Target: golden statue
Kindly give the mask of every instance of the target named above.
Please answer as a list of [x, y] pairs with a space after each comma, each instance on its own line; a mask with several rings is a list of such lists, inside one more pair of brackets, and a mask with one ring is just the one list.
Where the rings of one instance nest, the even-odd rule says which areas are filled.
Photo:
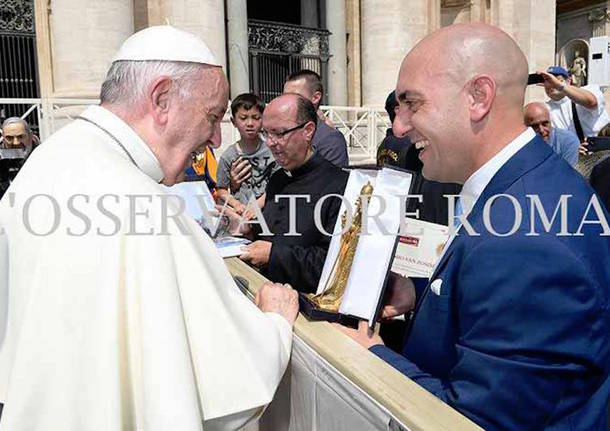
[[[373, 191], [373, 186], [368, 182], [362, 188], [357, 201], [355, 214], [350, 228], [342, 234], [340, 248], [323, 292], [317, 295], [311, 294], [307, 295], [310, 300], [320, 308], [328, 311], [337, 312], [340, 306], [347, 284], [358, 242], [362, 225], [362, 199], [365, 198], [368, 204]], [[341, 220], [342, 231], [345, 230], [347, 209], [342, 215]]]

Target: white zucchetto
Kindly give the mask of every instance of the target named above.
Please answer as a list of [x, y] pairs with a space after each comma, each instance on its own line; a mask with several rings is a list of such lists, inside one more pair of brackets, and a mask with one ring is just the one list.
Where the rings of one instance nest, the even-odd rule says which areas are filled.
[[217, 66], [221, 65], [203, 40], [194, 34], [181, 30], [169, 25], [160, 25], [146, 28], [130, 36], [122, 45], [113, 59], [113, 62], [122, 60], [135, 61], [155, 60], [162, 61], [189, 62]]

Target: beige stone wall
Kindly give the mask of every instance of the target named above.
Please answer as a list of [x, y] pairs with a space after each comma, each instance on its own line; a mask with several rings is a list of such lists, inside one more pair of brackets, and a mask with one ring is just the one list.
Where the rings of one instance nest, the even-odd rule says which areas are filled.
[[100, 86], [113, 56], [124, 40], [139, 29], [168, 22], [176, 26], [200, 35], [209, 45], [219, 60], [226, 65], [224, 15], [223, 0], [58, 0], [35, 0], [39, 70], [41, 75], [41, 94], [45, 97], [89, 98], [98, 96]]
[[392, 0], [378, 0], [374, 1], [361, 1], [362, 76], [362, 104], [366, 106], [383, 106], [387, 96], [395, 87], [401, 61], [409, 50], [428, 33], [428, 4], [427, 0], [396, 1]]
[[[527, 58], [530, 72], [543, 69], [554, 63], [555, 53], [555, 0], [538, 0], [534, 2], [527, 0], [491, 0], [491, 6], [490, 15], [492, 24], [497, 25], [513, 37], [523, 51]], [[545, 99], [544, 91], [541, 87], [529, 86], [526, 93], [526, 102]]]
[[50, 88], [45, 88], [45, 94], [57, 97], [97, 97], [100, 86], [113, 55], [124, 40], [133, 33], [133, 5], [131, 1], [115, 0], [63, 0], [52, 2], [50, 8], [42, 11], [42, 18], [47, 13], [49, 40], [42, 41], [42, 46], [47, 48], [51, 71]]
[[[368, 105], [382, 105], [386, 95], [394, 87], [401, 60], [411, 47], [426, 34], [438, 27], [456, 22], [486, 21], [499, 26], [513, 36], [527, 55], [532, 71], [555, 62], [555, 0], [471, 0], [466, 2], [433, 0], [326, 0], [331, 1], [345, 1], [347, 44], [347, 60], [348, 104], [353, 106]], [[133, 32], [147, 26], [169, 22], [173, 25], [193, 32], [204, 38], [221, 61], [226, 65], [225, 22], [223, 0], [53, 0], [36, 0], [36, 18], [38, 38], [38, 53], [41, 75], [41, 87], [43, 95], [72, 97], [95, 96], [112, 56], [123, 40]], [[544, 98], [539, 88], [528, 92], [528, 99]], [[563, 40], [571, 28], [566, 20], [566, 28], [560, 27], [558, 38]], [[441, 8], [441, 3], [454, 6]], [[582, 32], [582, 17], [578, 23]], [[50, 14], [45, 10], [49, 4]]]
[[168, 23], [177, 27], [191, 32], [201, 37], [207, 44], [226, 70], [225, 18], [223, 0], [148, 0], [148, 26], [159, 25]]
[[471, 16], [471, 10], [470, 6], [466, 7], [450, 7], [441, 9], [441, 26], [443, 27], [459, 23], [467, 23], [472, 21]]

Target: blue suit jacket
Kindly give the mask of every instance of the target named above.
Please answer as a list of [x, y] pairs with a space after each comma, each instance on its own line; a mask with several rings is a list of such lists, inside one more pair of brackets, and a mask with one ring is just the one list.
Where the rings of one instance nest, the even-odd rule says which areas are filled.
[[[593, 191], [577, 173], [537, 136], [509, 160], [493, 177], [467, 218], [479, 236], [462, 235], [462, 229], [441, 260], [431, 280], [442, 280], [439, 295], [427, 286], [418, 286], [418, 306], [411, 331], [401, 356], [382, 346], [373, 346], [371, 350], [425, 388], [486, 429], [493, 430], [606, 430], [606, 406], [609, 394], [610, 318], [608, 307], [610, 284], [610, 237], [601, 235], [601, 225], [585, 224], [582, 229], [583, 236], [556, 236], [561, 229], [559, 219], [554, 221], [549, 233], [545, 232], [541, 218], [530, 213], [530, 201], [525, 195], [538, 195], [547, 215], [551, 218], [561, 194], [569, 194], [567, 225], [569, 233], [577, 231]], [[483, 205], [490, 197], [499, 194], [511, 194], [524, 210], [520, 228], [510, 237], [493, 236], [484, 226]], [[506, 198], [497, 198], [491, 206], [490, 217], [496, 232], [509, 232], [515, 221], [513, 204]], [[532, 222], [537, 236], [527, 236]], [[588, 220], [598, 219], [590, 209]]]

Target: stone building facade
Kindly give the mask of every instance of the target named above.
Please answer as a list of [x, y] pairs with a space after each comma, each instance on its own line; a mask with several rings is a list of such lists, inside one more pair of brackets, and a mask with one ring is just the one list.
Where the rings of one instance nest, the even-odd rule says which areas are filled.
[[[305, 37], [306, 41], [292, 46], [290, 67], [305, 65], [313, 57], [324, 74], [327, 85], [325, 104], [343, 106], [380, 106], [395, 83], [400, 63], [405, 54], [418, 40], [437, 28], [458, 22], [484, 22], [499, 26], [513, 36], [528, 57], [531, 72], [559, 61], [566, 66], [573, 60], [575, 48], [585, 49], [590, 36], [610, 34], [609, 0], [599, 1], [565, 0], [344, 0], [60, 0], [28, 0], [34, 2], [37, 58], [40, 97], [88, 98], [97, 96], [100, 84], [114, 52], [130, 34], [146, 26], [168, 23], [191, 31], [203, 37], [224, 65], [229, 77], [232, 95], [253, 89], [253, 67], [260, 69], [261, 56], [252, 55], [252, 42], [249, 37], [256, 20], [273, 21], [284, 20], [284, 26], [277, 33], [288, 34], [303, 27], [317, 30]], [[260, 49], [277, 68], [273, 73], [280, 75], [288, 70], [282, 52], [264, 51], [276, 49], [266, 45]], [[543, 98], [540, 88], [529, 89], [528, 100]], [[310, 53], [312, 41], [321, 44]], [[4, 0], [4, 4], [18, 3], [22, 0]], [[267, 77], [257, 76], [258, 81]]]

